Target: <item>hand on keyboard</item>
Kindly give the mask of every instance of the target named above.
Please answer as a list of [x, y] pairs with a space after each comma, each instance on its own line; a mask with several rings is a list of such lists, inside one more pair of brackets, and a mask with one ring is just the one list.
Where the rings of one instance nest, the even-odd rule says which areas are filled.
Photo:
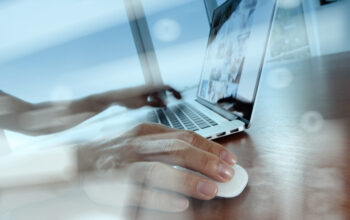
[[92, 96], [90, 100], [92, 105], [96, 106], [97, 109], [105, 109], [112, 105], [120, 105], [129, 108], [134, 109], [139, 108], [144, 106], [159, 107], [165, 107], [166, 105], [164, 98], [165, 98], [164, 94], [168, 91], [177, 99], [181, 99], [182, 97], [180, 93], [176, 90], [169, 86], [163, 85], [157, 86], [143, 86], [131, 88], [120, 90], [111, 91], [97, 95]]

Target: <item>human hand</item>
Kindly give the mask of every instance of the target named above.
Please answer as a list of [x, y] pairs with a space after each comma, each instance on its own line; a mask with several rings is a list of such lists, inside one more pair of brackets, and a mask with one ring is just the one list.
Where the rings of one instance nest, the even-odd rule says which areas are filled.
[[[186, 210], [189, 204], [187, 196], [203, 200], [209, 200], [214, 198], [217, 193], [217, 185], [210, 179], [198, 176], [194, 174], [173, 168], [172, 165], [176, 165], [200, 172], [214, 180], [221, 182], [226, 182], [233, 178], [234, 172], [232, 165], [236, 164], [237, 158], [231, 152], [222, 146], [206, 139], [190, 131], [181, 131], [155, 124], [141, 124], [115, 140], [84, 147], [78, 150], [79, 171], [99, 171], [99, 173], [108, 173], [113, 187], [107, 187], [105, 193], [94, 193], [89, 186], [88, 194], [96, 200], [105, 203], [116, 203], [117, 197], [126, 192], [121, 185], [128, 186], [127, 198], [124, 205], [129, 206], [135, 206], [173, 212], [178, 212]], [[112, 199], [107, 199], [113, 196]]]
[[97, 111], [101, 111], [107, 108], [112, 105], [120, 105], [129, 108], [134, 109], [139, 108], [144, 106], [159, 107], [165, 107], [166, 105], [164, 98], [162, 94], [167, 91], [171, 92], [175, 98], [180, 99], [182, 98], [180, 93], [176, 90], [169, 86], [163, 85], [157, 86], [142, 86], [120, 90], [111, 91], [104, 93], [88, 97], [91, 106]]

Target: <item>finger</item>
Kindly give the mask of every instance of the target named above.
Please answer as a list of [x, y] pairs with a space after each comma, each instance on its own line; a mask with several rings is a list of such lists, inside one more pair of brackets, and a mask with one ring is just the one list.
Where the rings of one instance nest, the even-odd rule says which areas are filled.
[[179, 134], [179, 139], [184, 141], [196, 147], [213, 154], [217, 156], [221, 159], [228, 163], [228, 164], [233, 165], [237, 163], [237, 156], [232, 153], [232, 152], [221, 145], [212, 141], [208, 140], [205, 138], [191, 131], [185, 131]]
[[188, 207], [189, 203], [188, 199], [184, 198], [183, 196], [177, 195], [173, 193], [162, 191], [154, 189], [144, 186], [135, 186], [135, 187], [128, 201], [128, 205], [134, 206], [161, 211], [172, 212], [181, 212], [185, 211]]
[[182, 97], [181, 93], [173, 88], [169, 86], [167, 86], [167, 91], [171, 92], [176, 99], [181, 99]]
[[151, 141], [143, 141], [143, 143], [139, 143], [135, 146], [139, 146], [138, 149], [139, 157], [144, 160], [151, 161], [157, 161], [181, 166], [192, 170], [197, 171], [215, 180], [222, 182], [226, 182], [232, 179], [234, 172], [233, 168], [225, 162], [215, 155], [198, 148], [194, 147], [187, 143], [183, 141], [179, 140], [153, 140]]
[[159, 94], [155, 93], [157, 94], [154, 94], [150, 96], [150, 100], [148, 101], [148, 105], [152, 107], [166, 107], [166, 104], [163, 98], [161, 98]]
[[184, 141], [190, 144], [195, 147], [196, 147], [213, 154], [217, 156], [224, 161], [230, 165], [233, 165], [237, 163], [237, 156], [235, 155], [229, 150], [221, 145], [214, 142], [206, 139], [199, 135], [191, 131], [178, 131], [174, 132], [165, 133], [157, 134], [152, 134], [145, 136], [143, 136], [143, 139], [152, 140], [157, 140], [176, 139]]
[[148, 87], [147, 90], [148, 93], [153, 93], [163, 91], [167, 91], [171, 92], [176, 99], [181, 99], [182, 97], [181, 93], [173, 88], [167, 85], [160, 85], [158, 86], [152, 87]]
[[151, 187], [177, 192], [191, 197], [203, 200], [208, 200], [213, 199], [216, 195], [218, 190], [217, 185], [213, 181], [201, 176], [188, 172], [176, 169], [168, 165], [162, 163], [152, 162], [141, 162], [139, 163], [134, 163], [129, 170], [129, 174], [132, 179], [133, 180], [146, 186]]

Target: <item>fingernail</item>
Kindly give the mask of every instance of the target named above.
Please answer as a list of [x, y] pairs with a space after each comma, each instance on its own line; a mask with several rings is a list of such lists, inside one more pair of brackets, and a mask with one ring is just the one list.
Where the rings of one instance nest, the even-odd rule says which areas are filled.
[[173, 207], [174, 208], [180, 211], [186, 210], [189, 205], [189, 201], [186, 199], [177, 198], [173, 198], [171, 202], [171, 204]]
[[203, 180], [199, 182], [197, 186], [197, 191], [202, 194], [206, 196], [211, 198], [215, 196], [216, 196], [217, 192], [217, 185], [214, 183], [209, 181]]
[[220, 155], [220, 158], [228, 163], [232, 165], [236, 164], [237, 162], [235, 159], [232, 155], [233, 154], [231, 154], [226, 151], [222, 151]]
[[232, 179], [232, 178], [234, 174], [233, 169], [223, 164], [221, 164], [218, 166], [218, 170], [221, 177], [225, 179]]

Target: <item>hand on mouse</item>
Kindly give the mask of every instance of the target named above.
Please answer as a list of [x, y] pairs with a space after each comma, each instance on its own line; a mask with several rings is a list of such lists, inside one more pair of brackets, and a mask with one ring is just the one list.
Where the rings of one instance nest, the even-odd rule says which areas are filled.
[[[155, 124], [141, 124], [118, 138], [104, 143], [99, 143], [79, 148], [78, 153], [79, 168], [81, 172], [86, 171], [96, 171], [100, 174], [106, 174], [114, 187], [107, 187], [104, 195], [100, 193], [94, 193], [88, 190], [88, 195], [92, 195], [96, 200], [105, 203], [116, 203], [116, 197], [122, 195], [113, 191], [121, 191], [125, 194], [128, 190], [127, 199], [127, 205], [136, 206], [166, 211], [178, 212], [186, 210], [188, 206], [188, 199], [184, 196], [188, 196], [203, 200], [209, 200], [214, 198], [217, 193], [217, 186], [213, 180], [173, 168], [172, 165], [176, 165], [199, 172], [212, 179], [221, 182], [226, 182], [232, 179], [234, 172], [232, 166], [237, 159], [231, 152], [222, 146], [206, 139], [190, 131], [181, 131]], [[114, 199], [108, 200], [105, 195], [115, 195]], [[127, 190], [120, 186], [127, 186]]]

